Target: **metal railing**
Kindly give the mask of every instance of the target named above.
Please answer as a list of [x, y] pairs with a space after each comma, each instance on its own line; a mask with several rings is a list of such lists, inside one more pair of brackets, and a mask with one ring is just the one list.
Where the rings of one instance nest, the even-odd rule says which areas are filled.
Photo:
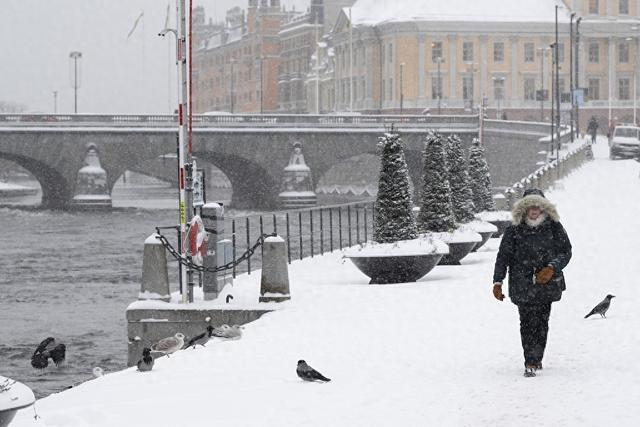
[[561, 155], [558, 161], [554, 160], [540, 167], [530, 174], [519, 181], [515, 183], [504, 191], [504, 198], [500, 198], [496, 200], [496, 210], [511, 210], [515, 201], [521, 198], [525, 190], [531, 188], [536, 188], [545, 190], [553, 186], [555, 182], [561, 180], [580, 167], [586, 162], [593, 158], [592, 149], [590, 143], [584, 143], [579, 147]]
[[[319, 255], [359, 244], [368, 241], [372, 238], [374, 218], [374, 201], [365, 201], [346, 204], [291, 210], [237, 217], [225, 218], [225, 229], [221, 237], [232, 241], [233, 261], [254, 244], [256, 238], [266, 233], [276, 233], [285, 240], [289, 262]], [[242, 273], [248, 273], [261, 268], [261, 252], [257, 250], [253, 257], [249, 258], [246, 263], [240, 264], [232, 270], [233, 277]]]
[[[379, 128], [393, 124], [397, 124], [406, 127], [448, 127], [477, 129], [479, 124], [478, 115], [449, 115], [445, 116], [423, 115], [345, 115], [331, 114], [323, 115], [279, 114], [221, 114], [217, 115], [193, 115], [193, 127], [254, 127], [258, 125], [262, 127], [285, 127], [289, 126], [302, 127], [334, 127], [338, 126], [353, 128]], [[95, 115], [13, 114], [0, 114], [0, 126], [89, 126], [166, 127], [177, 126], [177, 115]]]

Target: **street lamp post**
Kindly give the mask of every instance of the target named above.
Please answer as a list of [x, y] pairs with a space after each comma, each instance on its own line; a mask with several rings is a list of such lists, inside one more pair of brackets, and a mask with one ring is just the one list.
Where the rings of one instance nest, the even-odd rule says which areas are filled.
[[555, 58], [555, 72], [556, 74], [555, 79], [556, 118], [556, 135], [557, 139], [556, 144], [556, 160], [559, 161], [560, 135], [560, 102], [559, 79], [559, 57], [558, 55], [559, 51], [558, 18], [558, 13], [559, 5], [555, 5], [555, 48], [554, 52]]
[[54, 114], [57, 114], [57, 97], [58, 91], [56, 90], [53, 91], [54, 107]]
[[[576, 21], [575, 51], [575, 65], [574, 69], [575, 75], [574, 85], [576, 89], [580, 89], [579, 74], [579, 52], [580, 34], [579, 27], [582, 17], [578, 17]], [[575, 118], [576, 130], [578, 134], [580, 133], [579, 116], [579, 107], [578, 102], [574, 102], [575, 113], [574, 118]]]
[[230, 90], [230, 111], [232, 115], [234, 112], [234, 99], [235, 95], [234, 90], [234, 66], [236, 61], [232, 58], [230, 61], [231, 69], [231, 73], [230, 77], [231, 81]]
[[77, 114], [77, 91], [79, 87], [78, 78], [78, 60], [82, 58], [82, 53], [79, 51], [72, 51], [69, 56], [74, 62], [74, 81], [73, 85], [74, 91], [74, 114]]
[[570, 36], [569, 55], [570, 69], [569, 74], [570, 82], [569, 86], [570, 94], [571, 105], [570, 112], [570, 133], [571, 141], [574, 142], [574, 107], [573, 109], [574, 101], [574, 95], [573, 72], [573, 66], [574, 68], [573, 59], [573, 21], [577, 13], [573, 12], [570, 15]]
[[263, 114], [264, 109], [263, 104], [263, 62], [265, 58], [266, 57], [262, 56], [260, 58], [260, 114]]
[[437, 82], [438, 80], [437, 87], [438, 92], [437, 95], [437, 101], [438, 115], [442, 114], [441, 113], [441, 103], [442, 91], [441, 70], [442, 57], [438, 57], [436, 58], [437, 70]]
[[404, 113], [403, 112], [403, 100], [404, 96], [403, 89], [403, 72], [405, 64], [403, 61], [401, 64], [400, 62], [400, 114]]

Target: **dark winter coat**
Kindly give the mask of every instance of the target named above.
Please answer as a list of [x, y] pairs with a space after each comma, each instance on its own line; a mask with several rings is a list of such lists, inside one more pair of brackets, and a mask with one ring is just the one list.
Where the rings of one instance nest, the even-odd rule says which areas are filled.
[[[562, 292], [566, 289], [565, 280], [562, 271], [571, 258], [571, 245], [566, 232], [560, 222], [555, 206], [542, 196], [530, 195], [519, 200], [515, 205], [512, 212], [513, 220], [512, 224], [508, 226], [502, 238], [496, 260], [493, 279], [494, 283], [503, 281], [508, 270], [509, 274], [508, 287], [508, 294], [514, 304], [551, 302], [560, 300]], [[542, 223], [535, 227], [529, 226], [524, 220], [526, 216], [527, 208], [538, 205], [548, 216]], [[554, 267], [555, 273], [550, 282], [545, 285], [535, 283], [534, 274], [542, 268], [549, 265]]]

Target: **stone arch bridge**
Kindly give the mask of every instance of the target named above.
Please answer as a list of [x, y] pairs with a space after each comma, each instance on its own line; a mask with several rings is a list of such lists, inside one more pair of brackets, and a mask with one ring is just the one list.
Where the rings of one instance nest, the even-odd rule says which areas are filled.
[[[365, 153], [375, 153], [378, 138], [392, 124], [400, 131], [407, 147], [406, 156], [413, 182], [420, 183], [422, 142], [427, 129], [436, 129], [445, 134], [458, 133], [467, 145], [479, 132], [478, 116], [371, 116], [357, 115], [335, 116], [285, 115], [218, 115], [214, 116], [194, 116], [193, 137], [193, 155], [220, 168], [230, 180], [233, 188], [232, 206], [271, 209], [276, 207], [283, 169], [287, 165], [293, 142], [303, 142], [305, 159], [311, 168], [315, 184], [333, 166], [351, 157]], [[107, 171], [109, 189], [126, 170], [135, 170], [142, 162], [177, 152], [177, 125], [175, 116], [67, 115], [0, 115], [0, 157], [17, 163], [35, 176], [43, 189], [42, 204], [45, 208], [64, 209], [73, 196], [77, 172], [82, 166], [88, 143], [96, 143], [102, 167]], [[516, 179], [535, 167], [538, 152], [546, 147], [538, 140], [548, 132], [547, 125], [536, 123], [485, 121], [484, 137], [495, 186], [509, 185]]]

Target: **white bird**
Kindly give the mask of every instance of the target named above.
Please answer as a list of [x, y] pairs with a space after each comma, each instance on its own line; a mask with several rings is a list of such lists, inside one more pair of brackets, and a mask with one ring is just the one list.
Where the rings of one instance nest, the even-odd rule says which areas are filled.
[[100, 377], [104, 375], [104, 370], [100, 367], [94, 367], [92, 371], [93, 374], [96, 378]]
[[212, 336], [225, 339], [231, 340], [240, 339], [242, 336], [242, 331], [243, 327], [239, 325], [234, 325], [230, 327], [226, 324], [224, 324], [219, 327], [213, 329]]
[[155, 344], [151, 345], [151, 350], [155, 352], [162, 353], [168, 356], [168, 355], [177, 351], [181, 349], [184, 345], [184, 335], [178, 332], [172, 337], [163, 338]]

